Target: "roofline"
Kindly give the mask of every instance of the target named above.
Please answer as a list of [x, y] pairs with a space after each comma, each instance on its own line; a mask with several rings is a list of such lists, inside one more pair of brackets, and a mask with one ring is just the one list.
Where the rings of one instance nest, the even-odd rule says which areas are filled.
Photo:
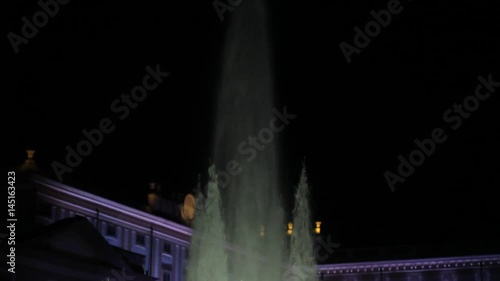
[[81, 200], [103, 207], [112, 208], [117, 212], [130, 216], [136, 219], [144, 221], [154, 225], [159, 225], [166, 228], [188, 236], [192, 236], [192, 229], [188, 227], [151, 214], [143, 211], [138, 210], [116, 202], [81, 190], [42, 176], [34, 174], [30, 176], [30, 181], [37, 183], [56, 191], [73, 196]]
[[319, 273], [335, 274], [348, 273], [355, 273], [360, 272], [359, 270], [374, 272], [385, 271], [414, 271], [434, 269], [438, 269], [462, 267], [470, 267], [486, 265], [500, 265], [500, 254], [498, 255], [484, 255], [462, 256], [435, 258], [407, 259], [405, 260], [390, 260], [382, 261], [329, 264], [318, 265], [317, 268]]
[[[410, 259], [390, 260], [341, 263], [319, 264], [317, 266], [318, 272], [342, 271], [351, 272], [361, 269], [365, 270], [394, 270], [398, 271], [400, 267], [409, 267], [413, 270], [417, 270], [418, 267], [424, 268], [439, 267], [440, 266], [444, 267], [457, 264], [490, 262], [494, 264], [500, 265], [500, 254], [498, 255], [485, 255], [463, 256], [432, 258]], [[127, 206], [67, 185], [40, 175], [32, 174], [29, 179], [31, 182], [40, 184], [48, 188], [96, 205], [108, 208], [112, 208], [117, 212], [149, 223], [153, 225], [157, 225], [187, 236], [191, 237], [193, 230], [188, 227], [149, 213], [132, 208]], [[226, 242], [226, 247], [238, 251], [238, 248]]]

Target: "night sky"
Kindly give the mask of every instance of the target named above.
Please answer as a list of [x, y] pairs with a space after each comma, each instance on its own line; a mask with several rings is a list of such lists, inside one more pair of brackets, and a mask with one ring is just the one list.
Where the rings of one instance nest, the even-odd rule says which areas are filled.
[[[297, 116], [280, 135], [282, 185], [290, 189], [297, 183], [302, 161], [305, 156], [312, 193], [314, 218], [323, 221], [324, 232], [332, 234], [345, 247], [424, 243], [454, 240], [486, 240], [500, 237], [500, 222], [498, 196], [500, 165], [498, 161], [500, 86], [465, 118], [454, 112], [449, 113], [447, 122], [443, 117], [448, 109], [474, 95], [480, 76], [500, 82], [499, 60], [500, 42], [499, 9], [486, 3], [400, 1], [399, 11], [359, 53], [352, 53], [349, 64], [339, 45], [343, 42], [355, 47], [355, 27], [362, 29], [374, 19], [370, 12], [388, 8], [389, 1], [279, 1], [269, 3], [277, 107]], [[64, 182], [123, 202], [144, 203], [148, 180], [157, 179], [169, 190], [185, 193], [195, 187], [198, 173], [207, 174], [213, 130], [214, 107], [225, 31], [247, 0], [225, 13], [222, 22], [211, 1], [151, 1], [107, 3], [72, 0], [60, 7], [27, 43], [19, 43], [17, 55], [9, 39], [9, 31], [22, 37], [23, 16], [31, 21], [40, 7], [35, 1], [4, 2], [4, 55], [4, 138], [3, 152], [6, 168], [23, 163], [27, 147], [36, 149], [35, 160], [45, 175], [57, 179], [51, 165], [54, 160], [64, 164], [67, 144], [74, 148], [84, 137], [81, 131], [96, 129], [103, 118], [109, 118], [115, 127], [72, 172], [63, 175]], [[383, 175], [387, 171], [398, 174], [399, 154], [406, 159], [417, 146], [413, 141], [431, 138], [435, 128], [441, 128], [446, 137], [403, 183], [397, 182], [393, 193]], [[114, 101], [141, 83], [149, 65], [153, 70], [157, 64], [169, 75], [121, 120], [111, 107]], [[485, 86], [479, 92], [487, 95]]]

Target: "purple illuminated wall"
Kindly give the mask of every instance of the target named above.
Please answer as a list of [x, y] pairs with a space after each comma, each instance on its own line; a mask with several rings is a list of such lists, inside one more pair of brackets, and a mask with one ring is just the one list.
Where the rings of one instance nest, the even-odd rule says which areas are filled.
[[381, 262], [321, 265], [318, 267], [322, 281], [500, 281], [500, 255], [494, 255], [492, 256], [486, 256], [464, 257], [433, 259], [387, 261]]

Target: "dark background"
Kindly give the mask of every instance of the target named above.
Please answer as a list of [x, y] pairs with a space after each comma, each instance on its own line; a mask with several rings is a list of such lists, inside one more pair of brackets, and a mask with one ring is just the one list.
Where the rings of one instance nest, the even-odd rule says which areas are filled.
[[[444, 111], [474, 92], [480, 75], [499, 81], [499, 9], [487, 3], [447, 1], [432, 3], [402, 1], [403, 10], [348, 64], [338, 45], [343, 41], [352, 45], [355, 25], [362, 29], [372, 18], [370, 10], [386, 9], [388, 1], [279, 1], [269, 1], [278, 109], [286, 105], [289, 112], [299, 116], [283, 131], [281, 144], [283, 184], [291, 189], [298, 180], [302, 158], [306, 156], [315, 219], [323, 221], [323, 232], [332, 234], [345, 248], [397, 244], [498, 239], [500, 233], [498, 196], [499, 180], [499, 89], [454, 132], [442, 119]], [[194, 187], [199, 173], [205, 174], [209, 163], [214, 101], [225, 31], [238, 11], [245, 8], [245, 0], [220, 22], [211, 1], [152, 1], [103, 3], [74, 0], [60, 7], [59, 13], [15, 54], [7, 37], [8, 32], [20, 33], [23, 16], [30, 18], [40, 8], [35, 0], [4, 3], [5, 82], [3, 86], [4, 116], [3, 151], [6, 169], [24, 162], [26, 148], [36, 149], [35, 160], [45, 175], [56, 178], [50, 166], [53, 161], [64, 162], [66, 144], [74, 147], [83, 137], [81, 130], [97, 128], [102, 117], [114, 118], [116, 127], [73, 172], [64, 175], [64, 182], [121, 201], [139, 204], [145, 202], [148, 180], [157, 179], [168, 189], [186, 193]], [[386, 170], [396, 172], [400, 153], [405, 157], [416, 147], [412, 140], [428, 138], [435, 127], [444, 128], [449, 138], [403, 183], [398, 183], [393, 194], [382, 175]], [[158, 65], [172, 74], [121, 122], [110, 109], [111, 102], [142, 82], [146, 65]]]

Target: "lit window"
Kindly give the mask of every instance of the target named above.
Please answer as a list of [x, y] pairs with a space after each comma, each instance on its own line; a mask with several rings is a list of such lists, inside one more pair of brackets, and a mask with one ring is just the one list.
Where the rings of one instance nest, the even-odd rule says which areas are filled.
[[140, 234], [137, 234], [136, 237], [136, 244], [142, 246], [146, 245], [145, 244], [145, 236]]

